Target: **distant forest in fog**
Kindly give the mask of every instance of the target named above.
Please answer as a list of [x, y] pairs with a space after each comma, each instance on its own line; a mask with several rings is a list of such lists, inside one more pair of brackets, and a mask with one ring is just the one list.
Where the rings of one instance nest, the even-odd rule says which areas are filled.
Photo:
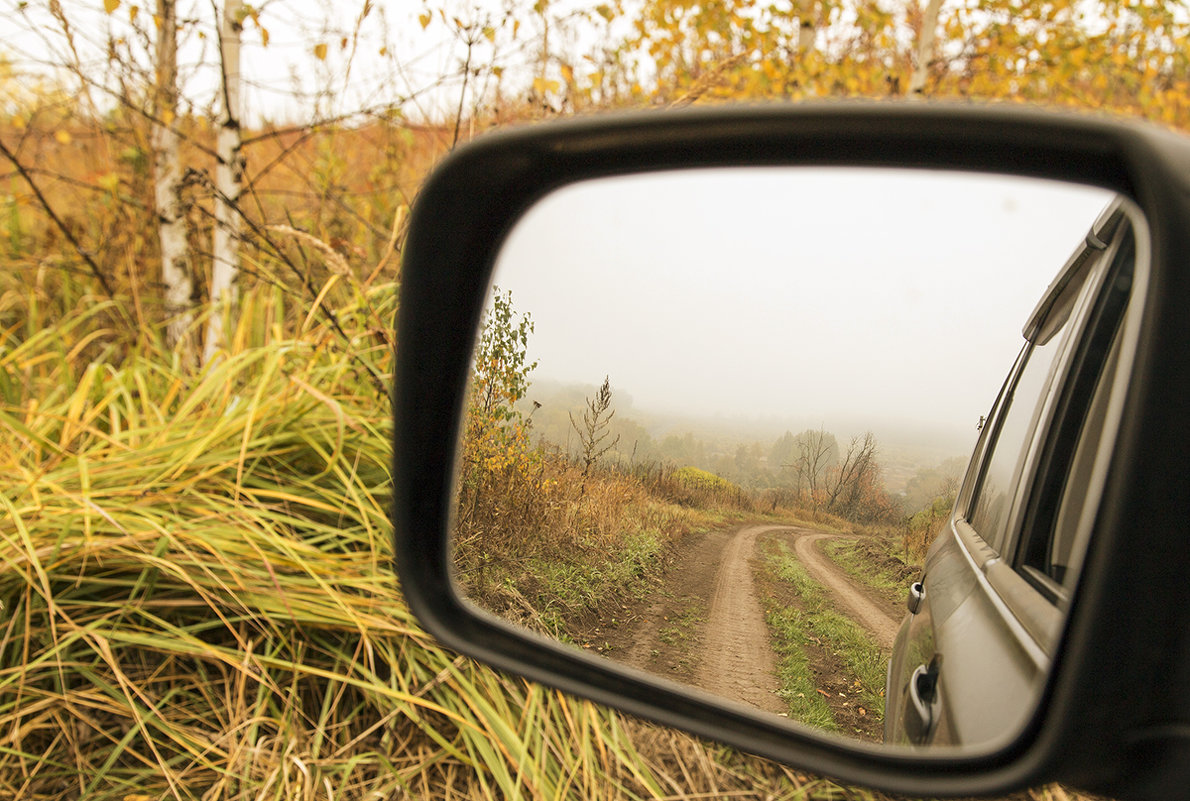
[[[738, 418], [698, 418], [669, 415], [664, 412], [635, 408], [629, 391], [618, 389], [612, 380], [612, 409], [616, 412], [609, 425], [609, 442], [618, 439], [602, 459], [610, 463], [700, 468], [749, 489], [796, 489], [808, 482], [807, 469], [798, 470], [799, 451], [813, 435], [823, 433], [827, 450], [817, 467], [824, 472], [834, 467], [853, 436], [861, 436], [870, 428], [877, 442], [876, 457], [885, 490], [900, 498], [906, 514], [914, 514], [944, 490], [946, 484], [959, 480], [977, 433], [973, 422], [970, 433], [941, 429], [932, 431], [875, 419], [870, 427], [855, 421], [812, 424], [792, 414], [785, 420], [751, 418], [743, 408]], [[530, 434], [532, 442], [555, 447], [575, 458], [582, 446], [570, 418], [580, 422], [585, 403], [597, 390], [595, 384], [564, 384], [548, 380], [532, 380], [526, 397], [518, 406], [531, 423]]]

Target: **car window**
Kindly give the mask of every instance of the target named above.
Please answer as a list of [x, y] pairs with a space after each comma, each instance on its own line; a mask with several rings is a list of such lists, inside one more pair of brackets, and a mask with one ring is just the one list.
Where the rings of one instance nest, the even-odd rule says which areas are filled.
[[[1077, 572], [1075, 562], [1089, 526], [1080, 525], [1089, 477], [1098, 454], [1116, 362], [1118, 331], [1128, 301], [1135, 248], [1131, 232], [1126, 223], [1110, 248], [1091, 257], [1084, 255], [1079, 270], [1032, 330], [1032, 342], [1027, 342], [993, 411], [986, 445], [982, 445], [972, 498], [966, 505], [968, 523], [981, 540], [1010, 565], [1047, 601], [1059, 604], [1067, 594]], [[1030, 487], [1026, 473], [1046, 476], [1046, 480]]]
[[1002, 409], [1007, 402], [1015, 377], [1028, 354], [1029, 349], [1026, 345], [1016, 357], [989, 413], [985, 416], [980, 416], [977, 428], [979, 434], [973, 454], [963, 478], [956, 502], [959, 509], [971, 509], [976, 486], [979, 481], [982, 466], [986, 460], [986, 456], [994, 443], [994, 435], [995, 421], [999, 419]]
[[1026, 345], [1022, 365], [1010, 390], [1001, 404], [1002, 411], [995, 422], [996, 428], [992, 433], [991, 447], [976, 493], [974, 507], [968, 516], [968, 523], [997, 552], [1004, 551], [1012, 503], [1035, 426], [1051, 386], [1055, 363], [1065, 343], [1070, 324], [1068, 318], [1044, 344]]
[[1099, 453], [1109, 398], [1119, 354], [1119, 329], [1130, 293], [1135, 244], [1130, 231], [1124, 231], [1110, 258], [1111, 265], [1104, 288], [1088, 317], [1086, 332], [1072, 355], [1069, 376], [1056, 408], [1051, 432], [1039, 468], [1051, 478], [1037, 491], [1037, 499], [1025, 518], [1017, 568], [1036, 588], [1053, 601], [1067, 594], [1077, 572], [1074, 560], [1085, 550], [1079, 541], [1087, 536], [1090, 527], [1079, 524], [1093, 465]]

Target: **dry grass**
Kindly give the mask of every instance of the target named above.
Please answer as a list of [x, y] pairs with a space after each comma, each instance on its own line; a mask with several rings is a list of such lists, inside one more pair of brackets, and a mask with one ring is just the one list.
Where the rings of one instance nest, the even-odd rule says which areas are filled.
[[[392, 578], [387, 517], [388, 411], [359, 365], [388, 374], [389, 348], [360, 338], [349, 348], [317, 322], [289, 326], [280, 292], [262, 290], [247, 294], [234, 349], [213, 366], [194, 375], [124, 318], [120, 308], [80, 293], [75, 307], [53, 326], [5, 330], [0, 351], [0, 621], [0, 799], [245, 799], [522, 797], [533, 798], [799, 797], [830, 785], [666, 731], [623, 720], [609, 711], [485, 669], [439, 648], [412, 621]], [[337, 312], [352, 330], [367, 330], [374, 316], [394, 311], [395, 287], [378, 286]]]
[[471, 599], [502, 617], [563, 638], [604, 610], [617, 608], [660, 570], [669, 547], [686, 535], [755, 514], [753, 497], [735, 485], [708, 474], [691, 476], [667, 466], [606, 466], [586, 471], [581, 463], [546, 445], [529, 446], [529, 436], [500, 438], [500, 458], [491, 458], [485, 442], [464, 442], [464, 467], [455, 532], [455, 564], [460, 580]]

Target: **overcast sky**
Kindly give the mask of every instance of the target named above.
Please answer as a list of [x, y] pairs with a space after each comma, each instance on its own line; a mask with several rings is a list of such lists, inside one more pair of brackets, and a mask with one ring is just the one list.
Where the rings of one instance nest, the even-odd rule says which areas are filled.
[[593, 181], [563, 189], [545, 198], [515, 227], [499, 257], [493, 283], [512, 292], [516, 310], [531, 313], [536, 329], [530, 343], [538, 377], [594, 384], [609, 374], [613, 388], [630, 394], [638, 408], [751, 420], [782, 419], [879, 426], [892, 421], [973, 431], [980, 414], [986, 414], [1022, 342], [1021, 328], [1041, 295], [1111, 197], [1103, 190], [1014, 178], [910, 171], [782, 168], [675, 172]]
[[[261, 0], [247, 3], [260, 13], [246, 20], [243, 36], [244, 115], [251, 127], [266, 121], [294, 122], [398, 105], [413, 120], [450, 120], [457, 112], [467, 47], [454, 22], [491, 28], [492, 40], [476, 33], [469, 64], [477, 73], [467, 82], [466, 103], [492, 85], [491, 65], [503, 68], [503, 92], [514, 93], [524, 86], [539, 53], [540, 17], [527, 12], [532, 3], [491, 0]], [[108, 14], [103, 0], [60, 0], [61, 16], [52, 14], [50, 0], [0, 0], [5, 26], [0, 38], [0, 58], [10, 61], [27, 82], [31, 76], [51, 76], [71, 87], [77, 81], [63, 66], [81, 60], [82, 74], [95, 83], [90, 96], [101, 111], [114, 104], [105, 90], [119, 91], [119, 71], [108, 63], [109, 42], [117, 41], [116, 50], [130, 52], [138, 68], [152, 72], [151, 42], [141, 35], [151, 30], [154, 4], [148, 0], [119, 0]], [[217, 101], [218, 72], [216, 9], [223, 9], [225, 0], [178, 0], [180, 81], [184, 104], [203, 114]], [[554, 52], [583, 53], [599, 36], [576, 15], [588, 5], [580, 0], [554, 0], [548, 7]], [[327, 45], [321, 60], [314, 55], [318, 44]], [[72, 41], [68, 43], [61, 21], [65, 19]]]

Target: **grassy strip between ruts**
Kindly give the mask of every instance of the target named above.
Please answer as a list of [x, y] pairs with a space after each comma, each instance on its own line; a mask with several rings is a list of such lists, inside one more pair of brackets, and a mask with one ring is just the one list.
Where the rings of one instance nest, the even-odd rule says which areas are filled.
[[[839, 696], [837, 689], [824, 690], [815, 679], [810, 663], [810, 652], [819, 649], [826, 658], [839, 661], [846, 675], [848, 705], [873, 722], [881, 720], [883, 715], [883, 690], [887, 656], [858, 625], [832, 608], [826, 591], [811, 578], [784, 542], [771, 538], [766, 545], [765, 578], [779, 589], [768, 597], [766, 617], [775, 649], [780, 658], [778, 671], [782, 694], [790, 705], [791, 718], [836, 731], [843, 729], [826, 700], [830, 695]], [[792, 594], [795, 603], [783, 604], [779, 599], [781, 590]]]

